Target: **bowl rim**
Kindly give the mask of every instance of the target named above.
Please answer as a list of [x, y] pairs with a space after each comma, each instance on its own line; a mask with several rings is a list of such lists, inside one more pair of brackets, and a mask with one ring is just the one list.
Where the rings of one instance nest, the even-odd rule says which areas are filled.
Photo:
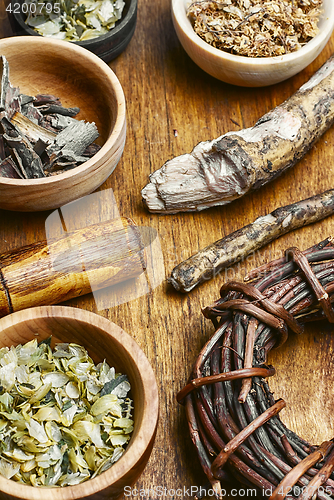
[[[136, 13], [138, 0], [129, 0], [129, 8], [125, 16], [115, 23], [115, 27], [110, 29], [109, 32], [99, 36], [90, 40], [76, 41], [62, 40], [82, 47], [87, 48], [94, 42], [100, 41], [104, 41], [107, 39], [112, 38], [122, 31], [125, 26], [132, 18]], [[42, 38], [55, 39], [54, 38], [43, 36], [35, 31], [22, 20], [21, 16], [22, 12], [18, 13], [18, 14], [14, 12], [13, 15], [16, 20], [20, 25], [25, 32], [33, 36], [37, 36]], [[23, 2], [25, 0], [20, 0]]]
[[322, 44], [334, 29], [334, 0], [325, 0], [324, 13], [321, 14], [320, 19], [321, 26], [317, 35], [297, 51], [279, 56], [265, 57], [250, 57], [232, 54], [212, 46], [197, 35], [193, 29], [190, 21], [186, 15], [187, 4], [192, 3], [188, 0], [172, 0], [171, 8], [172, 10], [172, 15], [185, 35], [201, 50], [227, 61], [255, 67], [264, 66], [277, 65], [277, 63], [286, 63], [291, 62], [302, 57]]
[[0, 178], [0, 184], [9, 186], [32, 187], [45, 184], [45, 186], [55, 184], [61, 180], [70, 179], [79, 176], [94, 166], [97, 162], [105, 160], [105, 157], [108, 152], [115, 144], [122, 133], [126, 124], [126, 103], [123, 89], [116, 75], [108, 65], [96, 55], [80, 45], [70, 44], [66, 41], [43, 37], [36, 37], [19, 36], [0, 39], [0, 54], [7, 45], [21, 46], [19, 44], [35, 44], [39, 46], [42, 44], [49, 45], [50, 49], [58, 47], [62, 48], [64, 53], [71, 51], [73, 55], [73, 59], [87, 59], [92, 70], [104, 76], [109, 82], [114, 91], [117, 107], [115, 110], [115, 123], [109, 136], [99, 151], [85, 162], [78, 166], [65, 172], [52, 176], [34, 179], [11, 179], [3, 177]]
[[112, 28], [109, 32], [91, 40], [79, 41], [69, 42], [74, 43], [80, 46], [87, 48], [90, 46], [90, 42], [99, 41], [104, 41], [118, 34], [132, 18], [136, 13], [138, 0], [129, 0], [130, 2], [128, 11], [124, 17], [119, 20], [119, 24]]
[[56, 488], [47, 486], [42, 488], [21, 484], [0, 475], [0, 492], [21, 500], [50, 500], [56, 498], [60, 500], [80, 500], [100, 492], [123, 479], [138, 463], [143, 457], [154, 440], [158, 423], [159, 411], [159, 400], [158, 389], [155, 376], [151, 365], [143, 351], [134, 339], [120, 327], [103, 316], [83, 309], [66, 306], [39, 306], [15, 312], [0, 319], [0, 336], [3, 330], [13, 326], [18, 326], [28, 320], [32, 321], [37, 319], [58, 318], [76, 320], [89, 324], [101, 329], [121, 344], [129, 354], [130, 358], [134, 359], [140, 372], [141, 380], [144, 390], [143, 417], [138, 429], [136, 437], [129, 448], [129, 453], [125, 453], [112, 467], [94, 478], [77, 485]]

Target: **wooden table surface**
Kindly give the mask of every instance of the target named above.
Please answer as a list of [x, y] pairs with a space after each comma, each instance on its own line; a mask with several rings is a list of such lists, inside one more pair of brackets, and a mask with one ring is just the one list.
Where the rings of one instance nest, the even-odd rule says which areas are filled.
[[[115, 171], [99, 190], [112, 188], [121, 215], [132, 217], [137, 224], [157, 231], [162, 251], [166, 277], [176, 265], [205, 246], [276, 208], [322, 192], [334, 186], [334, 130], [330, 129], [295, 167], [267, 186], [222, 208], [213, 208], [202, 212], [163, 216], [148, 213], [141, 203], [141, 190], [147, 183], [149, 174], [160, 167], [166, 160], [191, 150], [198, 142], [214, 138], [226, 132], [252, 126], [258, 118], [290, 96], [319, 68], [334, 51], [334, 35], [317, 59], [301, 73], [285, 82], [265, 88], [238, 88], [216, 80], [199, 69], [185, 53], [174, 32], [170, 12], [170, 0], [139, 0], [137, 25], [134, 37], [127, 48], [110, 66], [120, 80], [126, 97], [128, 130], [124, 153]], [[186, 381], [200, 348], [213, 332], [212, 324], [201, 315], [201, 308], [217, 298], [225, 275], [219, 277], [207, 282], [186, 295], [179, 294], [164, 281], [148, 294], [123, 304], [99, 311], [92, 295], [70, 301], [65, 304], [91, 310], [106, 317], [126, 330], [144, 350], [154, 369], [160, 393], [160, 423], [152, 455], [144, 472], [136, 484], [138, 490], [151, 489], [151, 493], [141, 491], [141, 497], [154, 499], [158, 497], [157, 487], [165, 488], [159, 498], [172, 498], [171, 489], [203, 485], [207, 481], [199, 466], [188, 433], [184, 409], [177, 404], [176, 395]], [[287, 402], [287, 407], [281, 414], [282, 419], [298, 433], [315, 443], [334, 437], [333, 369], [334, 360], [332, 327], [321, 323], [310, 326], [302, 336], [291, 334], [285, 346], [271, 353], [270, 362], [277, 368], [277, 375], [269, 382], [277, 397], [283, 397]], [[295, 246], [303, 249], [333, 234], [334, 218], [330, 217], [321, 222], [286, 235], [260, 250], [244, 262], [231, 268], [226, 278], [242, 279], [249, 270], [267, 260], [281, 256], [286, 247]], [[0, 211], [0, 251], [4, 251], [45, 238], [45, 221], [50, 212], [34, 213], [15, 213]], [[13, 33], [1, 0], [0, 36], [9, 36]]]

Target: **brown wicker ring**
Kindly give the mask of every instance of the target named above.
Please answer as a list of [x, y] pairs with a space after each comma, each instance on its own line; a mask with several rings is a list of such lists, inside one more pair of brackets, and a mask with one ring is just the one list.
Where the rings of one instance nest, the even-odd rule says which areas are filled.
[[270, 496], [270, 500], [287, 498], [331, 500], [334, 495], [334, 440], [326, 441], [317, 447], [311, 445], [285, 426], [277, 414], [286, 405], [282, 399], [275, 401], [266, 380], [275, 373], [274, 368], [266, 364], [268, 352], [274, 347], [281, 345], [287, 338], [289, 329], [301, 334], [304, 323], [325, 318], [330, 322], [334, 323], [334, 311], [331, 303], [334, 299], [334, 245], [331, 237], [303, 252], [295, 248], [288, 249], [283, 258], [271, 262], [251, 272], [246, 279], [249, 283], [225, 283], [221, 289], [221, 298], [203, 310], [203, 314], [213, 322], [216, 331], [204, 346], [197, 359], [188, 383], [178, 394], [177, 400], [185, 405], [190, 434], [198, 455], [202, 468], [218, 497], [221, 492], [221, 481], [232, 479], [257, 489], [262, 498]]

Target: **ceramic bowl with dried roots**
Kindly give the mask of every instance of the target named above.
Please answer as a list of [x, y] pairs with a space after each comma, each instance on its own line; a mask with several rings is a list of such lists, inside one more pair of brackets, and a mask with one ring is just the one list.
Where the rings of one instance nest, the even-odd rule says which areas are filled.
[[297, 51], [274, 57], [249, 57], [231, 54], [212, 46], [197, 35], [194, 30], [190, 20], [187, 16], [187, 10], [190, 0], [172, 0], [172, 18], [176, 33], [183, 47], [192, 60], [203, 70], [215, 78], [230, 84], [249, 87], [259, 87], [271, 85], [285, 80], [295, 75], [308, 66], [322, 51], [330, 37], [334, 27], [334, 0], [323, 0], [323, 12], [318, 22], [319, 31], [317, 35]]

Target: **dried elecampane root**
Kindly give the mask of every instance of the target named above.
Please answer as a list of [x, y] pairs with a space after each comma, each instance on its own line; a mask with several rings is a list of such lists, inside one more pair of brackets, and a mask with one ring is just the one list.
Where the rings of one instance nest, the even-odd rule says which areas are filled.
[[199, 211], [213, 206], [224, 205], [266, 184], [297, 163], [332, 124], [334, 119], [334, 55], [296, 92], [284, 102], [258, 120], [253, 127], [227, 133], [211, 141], [200, 142], [190, 154], [184, 154], [167, 161], [161, 168], [150, 175], [150, 181], [142, 191], [143, 202], [151, 212], [164, 213], [176, 213], [182, 211]]
[[49, 340], [38, 344], [36, 339], [26, 344], [15, 347], [0, 349], [0, 377], [1, 391], [0, 398], [0, 474], [9, 479], [33, 486], [60, 486], [75, 485], [94, 477], [107, 469], [122, 456], [133, 431], [132, 402], [128, 397], [130, 385], [126, 375], [116, 374], [114, 369], [104, 361], [96, 366], [83, 346], [69, 343], [57, 344], [52, 352]]
[[167, 281], [177, 290], [183, 292], [189, 292], [197, 285], [219, 275], [222, 269], [227, 269], [238, 262], [242, 261], [253, 252], [282, 235], [296, 229], [313, 223], [333, 214], [334, 210], [334, 190], [329, 190], [320, 194], [284, 207], [280, 207], [268, 214], [259, 217], [253, 222], [239, 229], [217, 241], [207, 246], [175, 267]]
[[278, 56], [298, 50], [315, 36], [318, 32], [318, 23], [321, 12], [322, 0], [272, 0], [268, 1], [250, 0], [209, 0], [207, 1], [195, 1], [188, 7], [187, 14], [193, 25], [194, 31], [205, 41], [214, 47], [237, 55], [253, 57], [267, 57]]

